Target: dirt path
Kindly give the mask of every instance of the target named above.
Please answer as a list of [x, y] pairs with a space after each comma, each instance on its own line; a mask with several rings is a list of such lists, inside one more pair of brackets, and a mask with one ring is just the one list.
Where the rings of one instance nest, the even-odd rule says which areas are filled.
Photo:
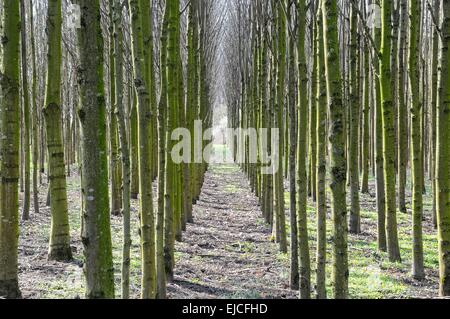
[[[288, 289], [288, 266], [287, 257], [278, 253], [277, 245], [270, 241], [270, 231], [262, 219], [256, 197], [251, 193], [245, 176], [236, 165], [219, 165], [211, 167], [206, 176], [200, 200], [194, 207], [195, 222], [187, 227], [182, 243], [176, 243], [176, 258], [175, 281], [168, 286], [169, 298], [292, 298], [296, 295]], [[21, 222], [19, 249], [19, 282], [21, 287], [23, 298], [84, 298], [84, 289], [82, 244], [80, 240], [80, 213], [79, 177], [74, 169], [68, 180], [68, 196], [71, 231], [71, 242], [74, 260], [67, 263], [47, 261], [47, 253], [49, 236], [50, 214], [49, 208], [45, 206], [46, 184], [40, 188], [40, 211], [37, 215], [31, 210], [31, 221]], [[132, 234], [130, 288], [132, 298], [140, 298], [140, 253], [138, 229], [139, 222], [137, 201], [132, 201]], [[112, 216], [111, 220], [116, 291], [116, 297], [120, 299], [120, 271], [122, 236], [122, 220], [120, 216]]]
[[271, 234], [263, 219], [255, 196], [251, 193], [245, 176], [236, 165], [213, 165], [207, 173], [200, 200], [194, 207], [194, 214], [195, 222], [187, 227], [183, 243], [178, 243], [176, 248], [177, 266], [175, 270], [175, 282], [169, 286], [170, 297], [175, 298], [294, 298], [296, 294], [288, 289], [288, 270], [285, 257], [279, 254], [277, 245], [270, 241]]

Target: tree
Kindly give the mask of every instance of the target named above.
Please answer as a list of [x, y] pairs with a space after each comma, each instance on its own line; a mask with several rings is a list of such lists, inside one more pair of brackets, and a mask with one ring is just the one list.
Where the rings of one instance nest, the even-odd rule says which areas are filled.
[[178, 35], [179, 21], [179, 0], [166, 2], [166, 8], [165, 19], [167, 22], [167, 59], [166, 63], [167, 81], [167, 123], [165, 135], [167, 156], [166, 154], [165, 184], [165, 251], [166, 277], [169, 282], [173, 281], [173, 270], [175, 261], [174, 254], [175, 237], [178, 230], [180, 219], [178, 201], [176, 194], [178, 177], [177, 171], [177, 167], [170, 155], [170, 151], [174, 145], [171, 137], [172, 131], [176, 128], [179, 98], [178, 93], [178, 75], [179, 67], [178, 63], [179, 47]]
[[116, 89], [116, 83], [115, 78], [117, 73], [115, 67], [114, 36], [113, 14], [114, 6], [113, 1], [109, 1], [109, 14], [110, 18], [109, 25], [109, 118], [109, 160], [110, 194], [111, 192], [110, 200], [111, 214], [116, 215], [120, 214], [122, 201], [121, 194], [121, 169], [119, 153], [118, 126], [115, 105]]
[[[376, 78], [374, 85], [375, 103], [375, 163], [376, 185], [377, 213], [378, 220], [377, 221], [377, 239], [378, 249], [381, 251], [387, 251], [386, 234], [386, 201], [384, 169], [383, 152], [383, 132], [382, 111], [381, 88], [381, 77], [378, 71], [380, 67], [379, 51], [374, 54], [372, 71], [373, 77]], [[375, 27], [374, 31], [375, 51], [381, 46], [381, 30]]]
[[114, 61], [115, 77], [114, 76], [115, 85], [114, 108], [117, 115], [118, 128], [123, 177], [122, 188], [122, 206], [123, 228], [122, 270], [121, 279], [122, 286], [121, 291], [122, 299], [128, 299], [130, 287], [130, 259], [131, 239], [130, 222], [131, 176], [129, 144], [128, 141], [129, 136], [126, 124], [126, 116], [125, 107], [123, 101], [123, 48], [122, 9], [121, 0], [114, 0], [113, 8], [113, 35]]
[[1, 40], [0, 75], [0, 123], [1, 133], [3, 137], [0, 144], [1, 165], [0, 202], [0, 296], [8, 298], [17, 298], [21, 296], [18, 284], [18, 239], [19, 231], [18, 227], [19, 203], [18, 193], [19, 171], [20, 105], [19, 84], [20, 68], [19, 64], [20, 54], [20, 34], [16, 31], [21, 22], [20, 11], [20, 2], [15, 0], [7, 0], [3, 2], [1, 33]]
[[354, 7], [351, 12], [351, 37], [349, 50], [350, 52], [350, 89], [349, 105], [350, 129], [350, 139], [348, 145], [349, 163], [350, 191], [351, 202], [350, 217], [350, 232], [356, 234], [361, 232], [359, 193], [359, 179], [358, 150], [360, 110], [359, 99], [359, 93], [358, 60], [357, 56], [358, 49], [357, 12], [358, 9]]
[[161, 96], [158, 107], [158, 181], [158, 202], [157, 200], [158, 209], [156, 225], [156, 233], [157, 239], [156, 250], [157, 292], [156, 296], [158, 299], [162, 299], [166, 298], [166, 275], [164, 242], [165, 234], [165, 190], [165, 183], [166, 153], [165, 148], [166, 142], [165, 138], [167, 106], [167, 74], [166, 70], [167, 56], [167, 21], [166, 16], [168, 12], [165, 13], [161, 34], [160, 61], [161, 68], [164, 72], [161, 72]]
[[290, 221], [291, 232], [290, 233], [290, 258], [291, 262], [290, 267], [290, 283], [291, 289], [299, 290], [299, 269], [298, 242], [297, 219], [297, 210], [296, 203], [297, 199], [296, 184], [296, 166], [297, 144], [297, 125], [298, 117], [296, 107], [296, 81], [295, 76], [296, 66], [295, 41], [292, 28], [294, 18], [291, 13], [293, 8], [294, 2], [290, 0], [287, 10], [287, 19], [289, 26], [290, 33], [289, 42], [289, 116], [289, 169]]
[[407, 213], [406, 204], [406, 196], [405, 192], [406, 188], [408, 152], [408, 131], [407, 133], [408, 119], [407, 114], [408, 100], [405, 93], [406, 93], [409, 84], [406, 74], [404, 66], [406, 62], [407, 56], [406, 44], [407, 40], [407, 29], [408, 15], [407, 0], [399, 0], [401, 9], [401, 22], [399, 52], [399, 69], [398, 80], [399, 84], [398, 86], [399, 90], [398, 113], [398, 143], [399, 147], [398, 154], [398, 173], [399, 177], [398, 186], [398, 202], [399, 210], [404, 213]]
[[338, 32], [337, 28], [338, 22], [338, 11], [336, 2], [331, 0], [322, 0], [323, 34], [326, 76], [327, 94], [331, 128], [330, 129], [329, 138], [331, 145], [331, 165], [330, 169], [331, 175], [330, 185], [332, 196], [332, 210], [334, 243], [333, 250], [333, 273], [334, 295], [336, 299], [343, 299], [348, 297], [348, 263], [347, 242], [348, 232], [346, 198], [346, 170], [345, 147], [344, 116], [343, 108], [342, 87], [339, 65], [339, 53]]
[[280, 0], [277, 4], [277, 24], [278, 28], [277, 39], [277, 86], [276, 91], [277, 97], [276, 108], [275, 125], [280, 130], [277, 156], [278, 164], [278, 169], [275, 173], [274, 178], [274, 186], [276, 209], [276, 228], [279, 238], [280, 251], [286, 253], [287, 251], [287, 244], [285, 220], [285, 211], [283, 179], [283, 166], [284, 142], [283, 137], [284, 129], [283, 120], [285, 93], [285, 76], [286, 42], [286, 18], [283, 11], [283, 4]]
[[[439, 38], [440, 34], [436, 27], [432, 27], [433, 34], [432, 69], [432, 80], [431, 91], [432, 89], [431, 97], [431, 113], [432, 139], [431, 158], [432, 162], [431, 173], [433, 200], [433, 223], [435, 228], [437, 228], [437, 203], [438, 199], [437, 194], [437, 185], [436, 181], [437, 169], [437, 108], [438, 83], [439, 45]], [[433, 13], [435, 17], [440, 17], [440, 1], [434, 1]]]
[[78, 0], [81, 10], [81, 27], [78, 31], [78, 40], [80, 60], [78, 71], [78, 80], [80, 84], [80, 105], [77, 113], [80, 124], [80, 144], [82, 152], [81, 157], [81, 184], [82, 210], [81, 214], [82, 230], [81, 236], [84, 248], [85, 264], [84, 269], [86, 280], [86, 297], [91, 299], [108, 298], [114, 298], [114, 273], [113, 268], [108, 185], [108, 169], [106, 129], [106, 108], [104, 80], [104, 47], [100, 21], [100, 0]]
[[381, 102], [383, 130], [383, 154], [384, 176], [384, 182], [386, 206], [386, 226], [387, 248], [390, 261], [397, 262], [401, 261], [397, 230], [396, 203], [396, 188], [395, 159], [395, 140], [394, 117], [394, 108], [392, 100], [391, 83], [391, 64], [390, 60], [391, 48], [391, 10], [392, 2], [387, 0], [382, 0], [381, 4], [382, 12], [381, 47], [380, 54], [381, 58], [380, 65], [380, 78], [381, 98]]
[[317, 135], [317, 179], [317, 200], [316, 204], [317, 214], [317, 245], [316, 268], [316, 282], [317, 298], [322, 300], [326, 298], [326, 217], [327, 208], [326, 201], [326, 150], [327, 146], [326, 137], [326, 132], [325, 128], [327, 124], [327, 111], [325, 77], [324, 50], [324, 45], [322, 40], [323, 36], [323, 31], [321, 27], [322, 20], [321, 13], [321, 0], [319, 0], [319, 9], [316, 22], [317, 26], [316, 46], [317, 90], [316, 101], [317, 121], [316, 125]]
[[132, 47], [134, 78], [135, 88], [138, 101], [138, 105], [137, 109], [138, 117], [139, 173], [139, 204], [140, 225], [142, 268], [142, 285], [141, 296], [143, 299], [154, 298], [156, 293], [156, 280], [155, 229], [153, 209], [152, 188], [152, 175], [150, 130], [152, 118], [149, 91], [149, 85], [146, 81], [147, 70], [144, 55], [144, 39], [148, 38], [149, 34], [148, 21], [146, 25], [144, 22], [147, 18], [143, 15], [150, 12], [150, 0], [130, 0], [129, 3], [131, 18], [132, 30]]
[[414, 278], [420, 280], [425, 277], [424, 268], [422, 230], [423, 208], [423, 201], [422, 197], [423, 187], [423, 167], [421, 115], [422, 117], [422, 102], [420, 96], [421, 89], [419, 81], [420, 77], [419, 63], [420, 55], [420, 38], [418, 35], [418, 29], [420, 25], [420, 5], [418, 0], [409, 0], [410, 33], [409, 46], [409, 71], [411, 84], [412, 102], [411, 112], [412, 118], [411, 133], [412, 141], [411, 146], [413, 197], [413, 257], [412, 274]]
[[450, 143], [448, 143], [450, 136], [449, 130], [450, 126], [450, 60], [448, 42], [450, 35], [450, 1], [442, 2], [442, 10], [443, 14], [442, 18], [441, 35], [439, 49], [440, 71], [439, 79], [438, 108], [437, 112], [438, 116], [437, 125], [437, 191], [438, 195], [437, 200], [438, 236], [439, 247], [440, 275], [440, 296], [450, 296], [450, 226], [450, 164], [449, 160], [450, 152]]
[[[297, 214], [298, 228], [299, 257], [300, 295], [301, 299], [306, 299], [310, 298], [310, 260], [308, 239], [307, 218], [307, 178], [306, 174], [307, 142], [307, 129], [308, 123], [307, 112], [308, 108], [307, 85], [307, 68], [305, 52], [305, 42], [306, 28], [300, 27], [299, 29], [297, 55], [298, 53], [299, 86], [298, 94], [299, 98], [298, 111], [298, 138], [297, 161], [297, 168], [298, 210]], [[306, 19], [307, 11], [305, 1], [299, 0], [297, 4], [298, 15], [297, 19], [300, 26], [306, 26]]]
[[32, 156], [33, 170], [32, 177], [33, 189], [33, 193], [34, 213], [39, 215], [39, 205], [38, 172], [39, 142], [38, 137], [38, 120], [37, 89], [37, 74], [35, 45], [34, 30], [34, 15], [33, 11], [32, 0], [30, 0], [30, 32], [32, 64], [32, 97], [31, 101], [32, 113]]
[[23, 157], [22, 161], [24, 166], [23, 179], [24, 177], [24, 194], [23, 205], [22, 220], [29, 220], [30, 198], [30, 132], [30, 99], [28, 83], [28, 72], [27, 49], [27, 43], [26, 12], [25, 0], [20, 0], [21, 22], [21, 53], [22, 75], [22, 84], [23, 106], [23, 122], [22, 139]]
[[62, 35], [61, 31], [62, 23], [61, 0], [54, 0], [49, 2], [47, 18], [48, 42], [48, 58], [45, 107], [43, 109], [46, 127], [46, 138], [48, 154], [48, 165], [50, 202], [52, 221], [49, 249], [49, 259], [60, 260], [69, 260], [73, 257], [70, 245], [70, 234], [68, 214], [64, 153], [61, 122], [62, 117], [61, 102], [60, 98], [61, 94], [61, 51], [62, 53], [61, 40]]

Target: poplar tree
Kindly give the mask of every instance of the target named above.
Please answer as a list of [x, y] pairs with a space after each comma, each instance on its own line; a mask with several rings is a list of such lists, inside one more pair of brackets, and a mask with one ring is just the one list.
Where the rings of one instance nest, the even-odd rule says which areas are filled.
[[60, 260], [70, 260], [72, 256], [70, 244], [70, 234], [68, 214], [66, 181], [65, 170], [65, 160], [62, 131], [61, 80], [61, 60], [62, 51], [61, 42], [62, 34], [61, 30], [62, 26], [61, 0], [53, 0], [49, 1], [47, 18], [48, 46], [48, 58], [45, 105], [43, 111], [46, 127], [46, 138], [48, 155], [48, 169], [49, 179], [50, 205], [52, 218], [49, 251], [49, 259]]
[[326, 135], [327, 117], [326, 86], [324, 54], [323, 31], [321, 27], [322, 20], [321, 1], [324, 0], [319, 0], [317, 19], [316, 53], [317, 83], [316, 103], [317, 119], [316, 127], [317, 133], [317, 179], [317, 200], [316, 204], [317, 212], [317, 242], [316, 265], [316, 283], [317, 299], [326, 299], [326, 227], [327, 229], [326, 220], [327, 207], [326, 202], [326, 163], [326, 152], [327, 146]]
[[296, 81], [295, 76], [296, 66], [295, 41], [292, 27], [294, 24], [294, 19], [292, 12], [294, 2], [290, 0], [287, 11], [287, 19], [289, 26], [290, 33], [289, 42], [289, 97], [289, 183], [289, 192], [290, 198], [289, 202], [290, 206], [290, 224], [291, 230], [290, 235], [290, 283], [291, 289], [299, 289], [299, 269], [298, 242], [297, 219], [297, 214], [296, 169], [297, 141], [297, 123], [298, 117], [296, 107], [297, 102], [296, 99]]
[[450, 215], [450, 164], [449, 160], [450, 152], [450, 145], [449, 141], [450, 137], [450, 59], [449, 43], [448, 40], [450, 36], [450, 2], [445, 0], [442, 4], [443, 17], [442, 15], [441, 35], [439, 49], [440, 71], [439, 80], [438, 107], [437, 114], [438, 118], [437, 123], [437, 198], [438, 239], [439, 247], [439, 257], [440, 267], [439, 271], [440, 277], [440, 287], [439, 291], [441, 296], [450, 296]]
[[384, 176], [384, 182], [386, 206], [386, 228], [387, 248], [390, 261], [395, 262], [401, 261], [397, 227], [396, 204], [396, 185], [395, 162], [395, 140], [394, 117], [394, 105], [392, 100], [391, 83], [391, 64], [390, 60], [391, 48], [391, 24], [392, 0], [382, 0], [381, 4], [382, 16], [381, 43], [380, 57], [381, 57], [379, 74], [380, 72], [381, 106], [383, 129], [383, 154]]
[[297, 19], [299, 24], [297, 49], [298, 59], [299, 80], [298, 93], [299, 98], [298, 107], [298, 135], [297, 166], [298, 212], [297, 214], [298, 230], [299, 256], [299, 268], [300, 298], [305, 299], [310, 299], [310, 259], [308, 239], [307, 216], [307, 179], [306, 170], [307, 148], [307, 132], [308, 120], [307, 116], [308, 110], [307, 84], [308, 80], [307, 75], [307, 67], [305, 51], [306, 23], [307, 8], [304, 0], [299, 0], [297, 9], [298, 15]]
[[123, 47], [122, 9], [121, 0], [114, 0], [113, 7], [113, 22], [113, 40], [114, 60], [115, 78], [114, 76], [115, 85], [114, 108], [117, 115], [118, 128], [120, 147], [122, 171], [123, 175], [122, 190], [122, 207], [123, 229], [122, 264], [121, 277], [121, 293], [122, 299], [128, 299], [130, 294], [130, 255], [131, 243], [130, 206], [131, 193], [130, 166], [129, 136], [126, 124], [126, 115], [125, 106], [123, 102]]
[[174, 190], [177, 189], [176, 167], [170, 155], [170, 151], [174, 145], [171, 138], [172, 131], [176, 128], [176, 119], [178, 107], [178, 63], [179, 46], [177, 34], [179, 26], [179, 0], [175, 0], [166, 2], [167, 39], [167, 90], [168, 95], [167, 102], [167, 110], [166, 143], [166, 150], [167, 150], [165, 175], [166, 173], [165, 188], [165, 252], [166, 274], [168, 282], [173, 281], [174, 255], [174, 251], [175, 237], [179, 220], [178, 219], [179, 215], [177, 214], [178, 208]]
[[[374, 78], [376, 79], [374, 84], [375, 106], [375, 163], [376, 185], [377, 213], [377, 239], [378, 249], [381, 251], [387, 251], [386, 234], [386, 201], [384, 169], [383, 152], [383, 129], [382, 112], [381, 89], [381, 77], [378, 71], [380, 67], [379, 51], [374, 53], [372, 72]], [[374, 35], [374, 39], [376, 47], [375, 50], [381, 47], [381, 30], [375, 26]]]
[[336, 1], [328, 0], [322, 0], [323, 34], [326, 77], [327, 94], [331, 128], [329, 133], [331, 162], [330, 169], [331, 174], [330, 187], [331, 188], [333, 229], [334, 244], [333, 249], [333, 275], [334, 295], [336, 299], [343, 299], [348, 297], [348, 234], [347, 216], [346, 195], [346, 170], [345, 147], [344, 112], [342, 92], [342, 83], [340, 73], [339, 60], [338, 23], [338, 10]]
[[21, 295], [18, 284], [18, 247], [19, 227], [18, 223], [19, 215], [19, 196], [18, 192], [19, 174], [20, 112], [20, 97], [19, 92], [20, 70], [20, 35], [18, 31], [21, 22], [20, 11], [20, 2], [16, 0], [4, 0], [2, 9], [1, 40], [0, 73], [0, 130], [2, 137], [0, 144], [1, 168], [0, 173], [1, 177], [0, 190], [0, 296], [7, 298], [19, 298]]
[[411, 154], [413, 194], [413, 253], [412, 274], [414, 278], [420, 280], [425, 277], [424, 269], [423, 250], [422, 228], [423, 210], [423, 197], [422, 199], [423, 185], [422, 181], [423, 169], [422, 138], [422, 125], [421, 121], [422, 113], [422, 103], [420, 95], [421, 90], [419, 81], [420, 77], [419, 63], [420, 55], [420, 37], [418, 36], [420, 24], [420, 1], [414, 0], [409, 0], [410, 33], [409, 48], [409, 70], [411, 86], [412, 100], [411, 114], [412, 118], [411, 131]]
[[22, 220], [29, 220], [30, 200], [30, 161], [31, 157], [30, 148], [30, 99], [28, 81], [28, 53], [27, 42], [26, 11], [25, 0], [20, 0], [21, 22], [21, 53], [22, 75], [21, 83], [22, 83], [23, 106], [22, 111], [23, 116], [22, 123], [23, 121], [22, 132], [22, 140], [23, 156], [22, 160], [24, 168], [23, 174], [24, 184], [24, 192], [23, 203]]
[[165, 247], [164, 243], [165, 235], [165, 183], [166, 153], [165, 149], [166, 139], [165, 141], [166, 136], [165, 132], [166, 128], [167, 104], [167, 72], [166, 68], [167, 58], [167, 16], [168, 10], [164, 14], [164, 19], [162, 24], [160, 52], [161, 80], [161, 95], [158, 107], [158, 186], [158, 199], [157, 201], [158, 209], [156, 225], [156, 234], [157, 238], [156, 251], [157, 291], [156, 297], [159, 299], [166, 299], [166, 277], [165, 254]]
[[283, 178], [283, 170], [284, 138], [283, 140], [284, 128], [283, 121], [285, 93], [286, 40], [286, 18], [283, 9], [284, 4], [280, 1], [278, 1], [276, 9], [278, 30], [277, 31], [277, 82], [276, 91], [277, 96], [275, 121], [276, 125], [280, 132], [279, 136], [277, 157], [278, 165], [278, 169], [275, 173], [274, 178], [274, 188], [276, 208], [276, 227], [279, 239], [280, 251], [286, 253], [287, 251], [287, 244], [285, 220], [285, 211]]
[[360, 102], [359, 95], [358, 60], [357, 56], [358, 50], [358, 32], [356, 7], [353, 7], [351, 11], [351, 30], [349, 51], [350, 57], [350, 82], [349, 87], [350, 93], [349, 100], [349, 110], [350, 124], [349, 122], [350, 139], [348, 143], [349, 162], [350, 194], [351, 199], [350, 220], [350, 233], [357, 234], [361, 232], [360, 210], [359, 195], [359, 167], [358, 160], [359, 134], [360, 108], [359, 104]]
[[118, 121], [115, 107], [116, 89], [116, 71], [114, 45], [114, 22], [113, 20], [114, 0], [110, 0], [109, 5], [109, 59], [108, 63], [109, 67], [109, 124], [108, 130], [109, 136], [109, 163], [110, 195], [110, 204], [111, 214], [115, 215], [119, 215], [121, 211], [122, 198], [121, 193], [121, 168], [119, 150]]
[[29, 0], [30, 16], [30, 31], [32, 67], [32, 97], [31, 101], [32, 115], [32, 161], [33, 171], [32, 175], [33, 191], [33, 195], [34, 213], [39, 215], [39, 205], [38, 172], [39, 146], [38, 125], [39, 127], [38, 118], [37, 88], [37, 74], [35, 45], [34, 30], [34, 23], [33, 0]]
[[405, 93], [408, 89], [409, 82], [406, 74], [404, 65], [406, 64], [407, 54], [406, 42], [407, 42], [408, 5], [407, 0], [399, 0], [400, 12], [400, 16], [399, 59], [398, 86], [399, 90], [398, 95], [399, 99], [398, 104], [398, 143], [399, 147], [398, 152], [398, 205], [400, 212], [405, 213], [407, 212], [406, 203], [406, 183], [407, 177], [408, 145], [408, 134], [407, 130], [408, 122], [407, 112], [408, 104], [408, 100]]
[[78, 80], [80, 84], [80, 103], [78, 111], [78, 116], [80, 125], [81, 169], [81, 195], [82, 199], [81, 226], [81, 235], [84, 248], [84, 254], [85, 260], [84, 271], [86, 279], [86, 297], [91, 299], [108, 298], [114, 298], [114, 272], [113, 268], [108, 185], [108, 171], [106, 121], [106, 105], [104, 79], [104, 45], [100, 21], [100, 0], [78, 0], [81, 10], [81, 26], [78, 30], [78, 41], [80, 62], [78, 70]]
[[144, 56], [144, 38], [148, 39], [149, 33], [148, 24], [144, 24], [144, 20], [148, 20], [147, 14], [150, 12], [150, 0], [129, 0], [129, 5], [131, 18], [132, 34], [132, 49], [133, 61], [134, 81], [138, 102], [137, 110], [138, 118], [139, 172], [139, 204], [142, 272], [141, 282], [142, 286], [141, 291], [141, 295], [142, 299], [155, 298], [156, 292], [155, 223], [153, 210], [152, 187], [151, 142], [151, 123], [152, 119], [149, 90], [149, 85], [146, 81], [148, 72], [146, 62]]

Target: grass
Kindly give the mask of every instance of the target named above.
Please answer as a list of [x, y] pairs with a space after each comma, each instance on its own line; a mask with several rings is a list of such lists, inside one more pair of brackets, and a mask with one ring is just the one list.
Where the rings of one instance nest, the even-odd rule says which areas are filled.
[[[399, 241], [403, 263], [390, 263], [386, 253], [377, 250], [376, 234], [377, 214], [375, 209], [366, 205], [370, 198], [361, 195], [361, 213], [364, 234], [356, 236], [350, 235], [348, 239], [349, 253], [349, 293], [351, 298], [377, 299], [382, 298], [402, 298], [411, 296], [411, 285], [409, 280], [412, 256], [411, 229], [411, 214], [398, 213], [399, 235]], [[81, 268], [74, 264], [70, 264], [64, 276], [57, 276], [51, 281], [36, 281], [36, 288], [41, 291], [41, 298], [72, 298], [76, 296], [83, 296], [84, 292], [82, 273]], [[139, 222], [137, 211], [132, 210], [132, 245], [130, 265], [130, 279], [132, 290], [136, 297], [139, 291], [141, 266], [140, 257], [139, 235], [137, 231]], [[122, 218], [113, 216], [111, 220], [112, 228], [112, 239], [116, 289], [116, 296], [120, 298], [120, 279], [122, 244]], [[423, 234], [424, 262], [427, 269], [437, 270], [439, 266], [437, 250], [437, 240], [434, 232], [427, 230]], [[313, 287], [315, 280], [315, 253], [316, 223], [314, 203], [309, 202], [307, 207], [309, 240], [310, 247]], [[79, 237], [81, 225], [80, 218], [80, 207], [79, 200], [69, 198], [69, 213], [72, 241], [79, 241]], [[328, 296], [332, 297], [331, 275], [332, 247], [332, 221], [328, 218], [327, 223], [327, 288]], [[237, 165], [229, 164], [210, 166], [211, 173], [220, 175], [237, 173], [239, 169]], [[254, 243], [246, 242], [237, 242], [225, 248], [232, 251], [238, 250], [244, 254], [252, 252], [257, 248]], [[43, 223], [37, 226], [29, 225], [31, 231], [41, 238], [48, 240], [50, 223]], [[79, 197], [80, 182], [76, 176], [67, 179], [68, 192], [72, 198]], [[257, 291], [238, 291], [228, 298], [257, 298], [261, 297]], [[424, 209], [427, 215], [432, 207], [431, 191], [428, 184], [427, 194], [424, 198]], [[79, 264], [83, 259], [81, 244], [77, 242], [77, 249], [74, 253], [74, 258]], [[278, 253], [275, 257], [278, 262], [289, 264], [289, 255]], [[235, 185], [227, 185], [225, 191], [232, 193], [240, 191]], [[175, 261], [189, 257], [183, 253], [175, 252]], [[289, 192], [285, 192], [285, 206], [289, 214]], [[285, 222], [289, 241], [290, 228], [288, 215]], [[200, 279], [194, 277], [191, 283], [200, 283]], [[282, 277], [288, 280], [290, 274], [284, 273]], [[264, 224], [263, 220], [259, 218], [258, 223]], [[193, 257], [201, 261], [202, 257]], [[137, 206], [135, 201], [132, 206]]]
[[[411, 215], [398, 212], [398, 233], [402, 259], [402, 263], [389, 263], [387, 253], [378, 251], [376, 238], [377, 212], [372, 209], [365, 209], [365, 200], [370, 200], [361, 195], [361, 216], [363, 223], [363, 234], [356, 236], [349, 234], [348, 240], [349, 284], [349, 298], [360, 299], [401, 298], [410, 297], [412, 288], [409, 284], [412, 255], [412, 236]], [[425, 268], [435, 270], [439, 268], [437, 239], [435, 233], [424, 230], [423, 239]], [[315, 280], [316, 222], [314, 203], [310, 202], [307, 207], [308, 221], [308, 232], [311, 260], [313, 287]], [[331, 284], [332, 276], [331, 270], [332, 266], [332, 221], [328, 217], [327, 222], [327, 288], [328, 296], [332, 297], [332, 288]], [[432, 201], [430, 189], [424, 197], [424, 209], [425, 215], [431, 211]], [[287, 214], [289, 214], [289, 192], [285, 192], [285, 201]], [[289, 262], [289, 256], [281, 254], [276, 258], [282, 261]], [[289, 241], [290, 228], [288, 215], [285, 222]]]

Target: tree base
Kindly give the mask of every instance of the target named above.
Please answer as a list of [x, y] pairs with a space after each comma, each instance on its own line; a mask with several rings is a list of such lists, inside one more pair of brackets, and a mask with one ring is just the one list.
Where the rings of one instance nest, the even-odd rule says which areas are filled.
[[0, 280], [0, 297], [8, 299], [20, 299], [22, 296], [20, 291], [19, 289], [18, 282], [17, 278], [12, 280]]
[[412, 274], [413, 279], [417, 281], [423, 281], [425, 278], [425, 274], [423, 270], [417, 270], [413, 269]]
[[167, 283], [173, 283], [174, 279], [174, 275], [173, 272], [169, 271], [168, 273], [166, 270], [166, 277]]
[[122, 211], [120, 210], [113, 210], [112, 212], [111, 210], [111, 215], [117, 217], [122, 216]]
[[48, 256], [48, 260], [55, 261], [65, 262], [66, 261], [71, 261], [72, 259], [72, 252], [71, 247], [63, 247], [59, 248], [55, 248], [50, 250]]

